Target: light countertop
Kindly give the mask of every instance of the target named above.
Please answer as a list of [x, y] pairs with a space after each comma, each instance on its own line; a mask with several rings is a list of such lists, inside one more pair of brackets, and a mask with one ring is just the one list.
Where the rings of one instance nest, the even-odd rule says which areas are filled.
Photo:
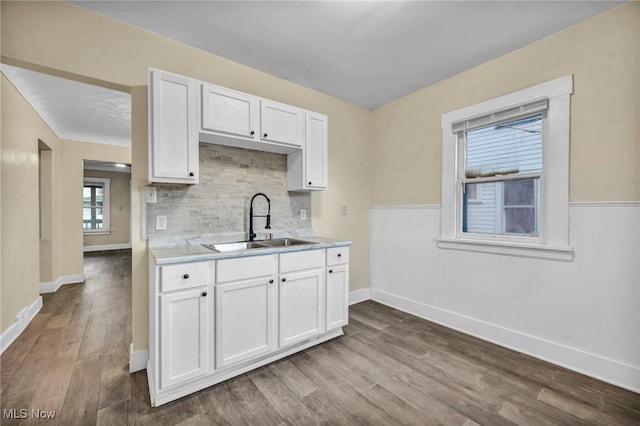
[[155, 261], [156, 265], [166, 265], [178, 263], [224, 259], [253, 256], [292, 252], [337, 247], [344, 247], [352, 245], [351, 241], [318, 237], [304, 237], [303, 240], [317, 243], [315, 244], [290, 246], [286, 247], [275, 247], [234, 251], [232, 252], [217, 252], [210, 249], [206, 248], [199, 244], [194, 244], [156, 247], [150, 248], [150, 254]]

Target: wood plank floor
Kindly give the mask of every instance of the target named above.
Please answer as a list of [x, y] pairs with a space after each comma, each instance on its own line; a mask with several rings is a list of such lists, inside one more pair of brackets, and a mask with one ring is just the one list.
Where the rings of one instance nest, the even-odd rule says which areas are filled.
[[[117, 425], [138, 424], [161, 425], [286, 425], [338, 424], [343, 425], [552, 425], [640, 425], [640, 395], [616, 387], [454, 331], [371, 301], [352, 306], [345, 336], [155, 409], [150, 408], [146, 372], [128, 373], [128, 346], [131, 339], [131, 263], [129, 250], [88, 255], [85, 259], [86, 283], [63, 286], [57, 293], [44, 296], [44, 307], [25, 331], [0, 358], [2, 409], [27, 409], [29, 418], [21, 420], [0, 419], [1, 424]], [[54, 419], [40, 420], [32, 416], [31, 409], [56, 412]]]

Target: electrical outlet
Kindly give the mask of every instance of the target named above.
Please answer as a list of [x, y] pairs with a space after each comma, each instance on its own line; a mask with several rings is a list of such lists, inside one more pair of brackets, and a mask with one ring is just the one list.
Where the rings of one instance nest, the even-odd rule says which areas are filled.
[[341, 208], [341, 215], [347, 215], [348, 213], [348, 207], [346, 205], [342, 205]]
[[145, 202], [146, 203], [150, 204], [153, 203], [157, 203], [157, 188], [153, 186], [147, 186], [146, 185], [144, 194]]
[[305, 209], [301, 209], [300, 212], [300, 220], [306, 220], [307, 218], [307, 210]]
[[165, 215], [157, 215], [156, 218], [156, 230], [167, 230], [167, 216]]

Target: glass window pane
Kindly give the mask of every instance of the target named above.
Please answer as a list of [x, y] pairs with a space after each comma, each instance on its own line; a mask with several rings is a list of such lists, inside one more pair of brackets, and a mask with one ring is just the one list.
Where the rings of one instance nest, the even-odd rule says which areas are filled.
[[470, 178], [484, 176], [493, 176], [497, 174], [504, 174], [536, 172], [542, 171], [542, 115], [537, 115], [528, 118], [516, 120], [466, 132], [466, 164], [465, 177]]
[[536, 213], [535, 208], [527, 208], [517, 207], [515, 208], [505, 208], [504, 214], [505, 220], [505, 233], [512, 234], [522, 234], [531, 235], [537, 233], [536, 226]]
[[91, 206], [91, 188], [86, 186], [84, 187], [83, 188], [83, 204], [86, 208], [87, 207]]
[[[510, 234], [533, 236], [538, 234], [538, 204], [539, 178], [533, 178], [511, 181], [506, 181], [466, 184], [466, 191], [463, 204], [462, 232], [488, 234], [499, 234], [503, 235]], [[477, 198], [470, 198], [469, 195], [475, 195]]]
[[535, 179], [526, 179], [522, 180], [519, 180], [504, 182], [504, 206], [533, 206], [535, 203], [535, 192], [534, 194]]

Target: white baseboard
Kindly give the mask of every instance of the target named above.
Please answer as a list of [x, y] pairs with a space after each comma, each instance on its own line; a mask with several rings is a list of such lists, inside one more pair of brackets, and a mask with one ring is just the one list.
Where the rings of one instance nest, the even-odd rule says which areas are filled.
[[40, 283], [40, 294], [47, 293], [52, 293], [57, 291], [61, 286], [66, 284], [81, 283], [85, 281], [85, 277], [84, 274], [76, 274], [72, 275], [68, 275], [62, 276], [58, 278], [53, 282]]
[[129, 369], [130, 373], [132, 373], [146, 369], [147, 364], [149, 356], [147, 349], [135, 351], [133, 349], [133, 342], [130, 345], [130, 354]]
[[361, 289], [349, 292], [349, 305], [352, 305], [370, 299], [370, 288], [364, 288], [366, 289]]
[[0, 335], [0, 355], [15, 341], [26, 328], [43, 306], [43, 300], [41, 296], [38, 296], [32, 304], [25, 308], [17, 315], [14, 323], [9, 326], [5, 332]]
[[82, 251], [86, 252], [103, 251], [114, 250], [131, 249], [132, 247], [131, 243], [121, 243], [119, 244], [96, 245], [90, 246], [84, 246]]
[[537, 358], [626, 389], [640, 393], [640, 368], [533, 336], [455, 313], [375, 289], [370, 289], [371, 299], [394, 308], [461, 332]]

